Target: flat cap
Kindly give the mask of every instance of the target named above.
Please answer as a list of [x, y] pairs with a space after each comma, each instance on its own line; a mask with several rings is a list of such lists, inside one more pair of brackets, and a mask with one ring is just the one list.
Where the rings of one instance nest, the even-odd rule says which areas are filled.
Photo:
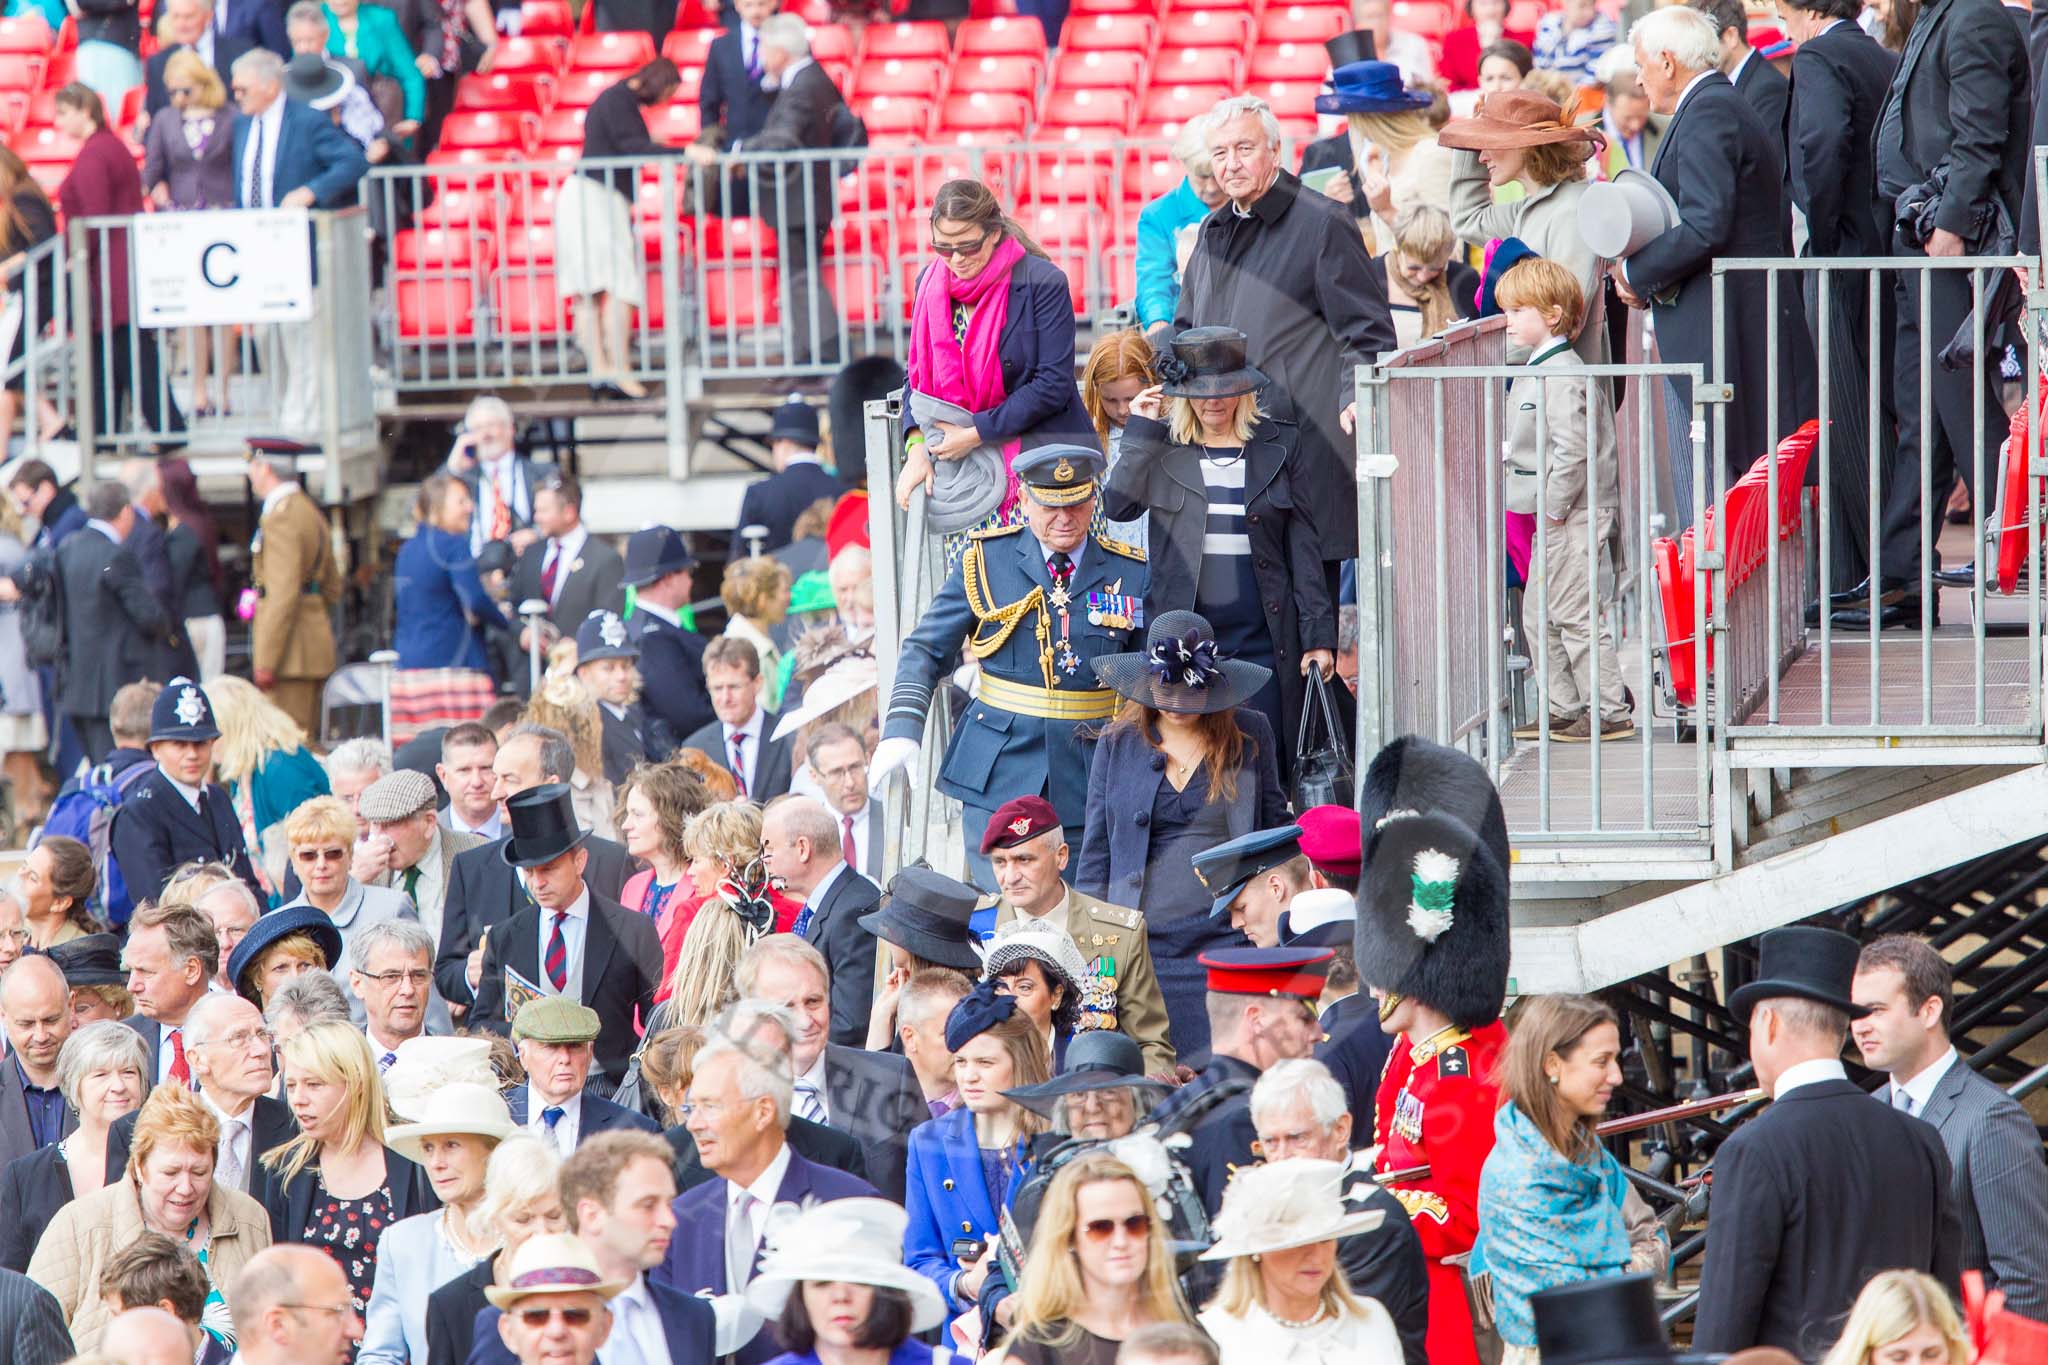
[[512, 1035], [515, 1041], [526, 1040], [547, 1043], [574, 1043], [595, 1041], [600, 1031], [600, 1019], [596, 1012], [571, 998], [560, 996], [545, 996], [520, 1006], [513, 1022]]
[[374, 782], [362, 792], [359, 801], [359, 816], [372, 823], [402, 820], [437, 806], [438, 797], [433, 780], [424, 774], [410, 769], [398, 769]]

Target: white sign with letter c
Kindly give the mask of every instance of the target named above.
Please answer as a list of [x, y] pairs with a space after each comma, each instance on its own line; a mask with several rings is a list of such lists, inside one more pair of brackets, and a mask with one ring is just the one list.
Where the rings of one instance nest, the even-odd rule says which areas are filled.
[[131, 231], [139, 326], [155, 327], [296, 322], [312, 318], [312, 259], [309, 214], [301, 208], [154, 213], [135, 216]]

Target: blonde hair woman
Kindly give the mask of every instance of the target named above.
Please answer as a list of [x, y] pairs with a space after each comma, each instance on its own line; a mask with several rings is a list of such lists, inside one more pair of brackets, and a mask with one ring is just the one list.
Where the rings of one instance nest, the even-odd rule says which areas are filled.
[[[272, 914], [307, 905], [324, 914], [340, 936], [341, 951], [330, 959], [329, 968], [350, 1004], [352, 1018], [360, 1027], [364, 1021], [363, 1003], [354, 996], [342, 965], [356, 936], [373, 924], [389, 920], [419, 921], [418, 911], [401, 888], [369, 886], [355, 878], [350, 867], [358, 820], [341, 798], [322, 795], [299, 805], [283, 823], [285, 842], [303, 888], [301, 896]], [[429, 1000], [428, 1031], [445, 1033], [450, 1030], [446, 1004], [436, 995]], [[238, 959], [258, 935], [254, 928], [237, 950]]]
[[[569, 783], [578, 824], [604, 839], [615, 838], [613, 785], [605, 778], [603, 759], [603, 726], [595, 694], [569, 671], [547, 678], [531, 700], [521, 720], [557, 730], [569, 739], [576, 762]], [[569, 668], [573, 668], [574, 641], [569, 641]]]
[[664, 939], [664, 1004], [653, 1027], [708, 1023], [734, 996], [733, 973], [743, 952], [767, 934], [788, 932], [802, 907], [769, 887], [761, 860], [762, 816], [759, 808], [743, 801], [724, 801], [708, 807], [690, 820], [683, 839], [693, 899], [678, 906]]
[[354, 1309], [359, 1315], [366, 1311], [373, 1286], [378, 1244], [386, 1227], [427, 1208], [432, 1188], [423, 1169], [385, 1144], [385, 1099], [375, 1060], [362, 1030], [337, 1020], [310, 1025], [281, 1045], [286, 1098], [301, 1131], [289, 1141], [261, 1155], [262, 1164], [271, 1172], [264, 1199], [277, 1240], [311, 1245], [332, 1255], [348, 1280]]
[[1820, 1365], [1968, 1365], [1973, 1352], [1947, 1291], [1933, 1278], [1921, 1272], [1896, 1269], [1879, 1273], [1868, 1282], [1854, 1303], [1840, 1338], [1823, 1359]]
[[768, 711], [780, 710], [782, 687], [781, 652], [769, 632], [786, 618], [791, 581], [789, 569], [776, 559], [764, 556], [737, 559], [727, 565], [719, 594], [730, 615], [724, 636], [744, 640], [753, 645], [759, 658], [759, 704]]
[[169, 1082], [154, 1089], [137, 1116], [124, 1178], [64, 1206], [45, 1228], [26, 1273], [58, 1298], [79, 1353], [92, 1354], [113, 1314], [102, 1297], [102, 1276], [109, 1256], [147, 1231], [159, 1232], [193, 1249], [212, 1286], [201, 1322], [217, 1340], [231, 1347], [235, 1337], [219, 1285], [231, 1284], [244, 1265], [273, 1241], [263, 1206], [249, 1196], [212, 1180], [220, 1128], [212, 1110], [197, 1095]]
[[280, 825], [301, 803], [330, 793], [327, 772], [308, 747], [307, 735], [297, 722], [248, 681], [225, 673], [203, 685], [221, 734], [213, 749], [217, 779], [228, 791], [249, 848], [256, 852], [256, 871], [266, 893], [275, 898], [285, 883], [287, 855]]
[[[233, 111], [223, 112], [228, 93], [214, 66], [193, 48], [172, 51], [161, 77], [170, 105], [154, 119], [144, 140], [143, 189], [159, 210], [194, 211], [234, 207]], [[235, 350], [231, 328], [190, 328], [184, 334], [193, 387], [193, 413], [200, 418], [230, 413], [229, 382], [234, 369]], [[214, 349], [220, 349], [219, 404], [209, 395], [210, 363]]]
[[1002, 1348], [1009, 1359], [1031, 1365], [1059, 1365], [1064, 1360], [1112, 1360], [1122, 1342], [1135, 1330], [1158, 1323], [1189, 1322], [1190, 1314], [1180, 1295], [1173, 1256], [1149, 1191], [1131, 1168], [1106, 1151], [1096, 1151], [1072, 1160], [1053, 1178], [1042, 1201], [1022, 1281], [1016, 1294], [1012, 1334]]
[[1393, 221], [1394, 250], [1379, 258], [1386, 277], [1388, 298], [1399, 342], [1404, 348], [1441, 332], [1458, 319], [1476, 312], [1477, 274], [1464, 264], [1452, 262], [1457, 242], [1448, 213], [1437, 205], [1416, 203], [1402, 208]]

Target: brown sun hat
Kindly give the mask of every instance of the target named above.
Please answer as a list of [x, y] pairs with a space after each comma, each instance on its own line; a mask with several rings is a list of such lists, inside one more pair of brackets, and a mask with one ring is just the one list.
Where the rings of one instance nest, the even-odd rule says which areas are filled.
[[1604, 145], [1604, 138], [1593, 128], [1572, 126], [1565, 112], [1556, 102], [1533, 90], [1511, 90], [1483, 95], [1472, 116], [1448, 121], [1437, 135], [1439, 145], [1453, 149], [1475, 151], [1524, 147], [1580, 140], [1594, 147]]

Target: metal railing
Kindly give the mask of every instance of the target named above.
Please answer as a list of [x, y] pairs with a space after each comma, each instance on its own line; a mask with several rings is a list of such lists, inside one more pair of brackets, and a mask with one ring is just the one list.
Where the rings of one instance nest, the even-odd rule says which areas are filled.
[[11, 298], [8, 306], [16, 310], [21, 356], [8, 359], [0, 370], [0, 386], [22, 392], [23, 450], [28, 457], [40, 457], [45, 443], [57, 434], [42, 417], [42, 400], [51, 403], [60, 416], [70, 410], [75, 374], [72, 359], [72, 311], [69, 290], [61, 285], [66, 273], [66, 240], [59, 233], [32, 247], [0, 275]]

